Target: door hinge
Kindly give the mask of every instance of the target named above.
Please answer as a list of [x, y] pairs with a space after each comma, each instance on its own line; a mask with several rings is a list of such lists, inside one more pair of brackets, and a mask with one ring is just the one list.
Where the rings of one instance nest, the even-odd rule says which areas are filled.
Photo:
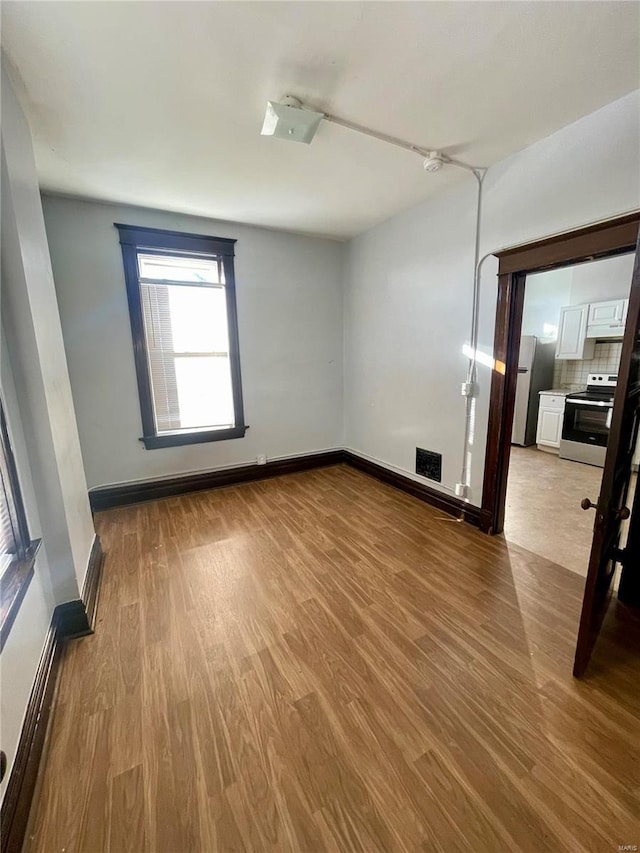
[[626, 549], [613, 548], [611, 552], [611, 560], [625, 566], [626, 562], [627, 554]]

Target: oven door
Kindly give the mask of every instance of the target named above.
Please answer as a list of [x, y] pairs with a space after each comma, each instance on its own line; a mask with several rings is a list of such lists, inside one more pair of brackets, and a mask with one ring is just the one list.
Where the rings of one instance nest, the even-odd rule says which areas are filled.
[[563, 441], [569, 441], [602, 447], [606, 447], [612, 418], [613, 401], [595, 401], [567, 398], [565, 408], [562, 436]]

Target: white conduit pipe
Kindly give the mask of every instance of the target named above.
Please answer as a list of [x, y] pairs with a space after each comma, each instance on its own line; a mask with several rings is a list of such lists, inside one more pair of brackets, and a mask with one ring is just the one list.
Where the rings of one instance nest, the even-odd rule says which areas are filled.
[[471, 395], [466, 397], [465, 424], [465, 430], [463, 452], [463, 457], [460, 482], [466, 487], [470, 487], [470, 474], [469, 465], [470, 461], [469, 447], [471, 442], [474, 423], [474, 410], [476, 395], [477, 360], [478, 348], [481, 269], [484, 262], [495, 254], [491, 252], [484, 255], [477, 263], [475, 269], [472, 308], [472, 320], [470, 340], [470, 352], [467, 376], [467, 382], [471, 383], [472, 389]]
[[483, 193], [483, 181], [487, 172], [486, 168], [473, 167], [468, 164], [442, 154], [442, 159], [446, 163], [463, 169], [472, 173], [477, 180], [477, 193], [476, 216], [474, 246], [474, 267], [470, 336], [470, 353], [466, 380], [471, 386], [471, 393], [465, 397], [465, 429], [460, 482], [467, 490], [470, 485], [470, 455], [469, 448], [473, 439], [475, 402], [476, 396], [477, 362], [479, 331], [479, 318], [481, 274], [482, 264], [494, 253], [487, 253], [480, 259], [480, 249]]
[[[451, 164], [472, 172], [477, 181], [477, 198], [474, 249], [474, 269], [470, 336], [470, 351], [466, 382], [471, 385], [471, 392], [465, 398], [465, 428], [460, 482], [465, 488], [465, 493], [470, 485], [470, 464], [471, 458], [470, 447], [473, 440], [476, 391], [479, 326], [480, 295], [481, 283], [481, 271], [484, 261], [493, 254], [487, 253], [480, 259], [481, 224], [482, 220], [483, 181], [488, 169], [473, 168], [461, 162], [448, 159]], [[468, 499], [466, 492], [464, 497]]]
[[[323, 118], [332, 123], [353, 131], [417, 154], [422, 157], [428, 156], [429, 151], [396, 137], [373, 130], [334, 115], [324, 113]], [[446, 158], [442, 158], [447, 162], [449, 162]]]
[[[475, 386], [477, 374], [477, 353], [479, 333], [480, 283], [482, 263], [493, 254], [491, 252], [480, 258], [480, 249], [483, 181], [488, 169], [471, 166], [464, 162], [439, 153], [443, 163], [455, 166], [472, 173], [476, 179], [478, 187], [474, 247], [474, 265], [470, 341], [470, 353], [467, 374], [467, 382], [471, 384], [471, 394], [465, 397], [465, 431], [460, 483], [468, 489], [470, 483], [470, 458], [469, 447], [473, 437], [475, 398]], [[345, 128], [414, 153], [423, 158], [436, 153], [403, 140], [365, 127], [326, 112], [323, 116], [325, 120]]]

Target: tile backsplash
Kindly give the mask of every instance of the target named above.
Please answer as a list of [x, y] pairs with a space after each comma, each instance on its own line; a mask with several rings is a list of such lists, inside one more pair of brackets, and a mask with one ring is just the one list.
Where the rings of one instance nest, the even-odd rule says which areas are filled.
[[622, 346], [622, 341], [596, 342], [594, 357], [589, 360], [559, 360], [555, 362], [554, 379], [554, 387], [586, 386], [589, 374], [596, 373], [617, 373], [620, 361]]

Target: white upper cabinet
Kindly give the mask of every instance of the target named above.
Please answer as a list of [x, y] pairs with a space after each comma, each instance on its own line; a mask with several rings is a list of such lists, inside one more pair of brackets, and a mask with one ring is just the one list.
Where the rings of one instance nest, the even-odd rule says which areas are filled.
[[595, 339], [587, 339], [587, 331], [590, 309], [590, 304], [582, 304], [562, 308], [560, 313], [556, 359], [574, 360], [589, 359], [593, 357], [595, 349]]
[[587, 330], [587, 338], [621, 337], [624, 331], [628, 304], [628, 299], [619, 299], [596, 303], [592, 303], [589, 307]]

